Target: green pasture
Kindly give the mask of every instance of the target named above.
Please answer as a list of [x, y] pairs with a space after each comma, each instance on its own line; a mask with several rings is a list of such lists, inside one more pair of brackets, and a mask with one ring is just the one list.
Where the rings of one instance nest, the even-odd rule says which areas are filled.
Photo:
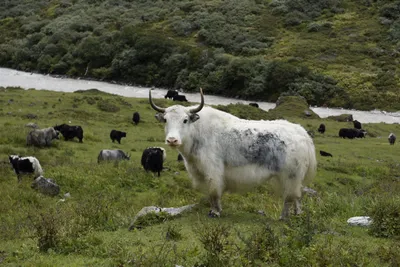
[[[341, 127], [352, 127], [352, 123], [315, 118], [309, 119], [290, 115], [286, 109], [284, 118], [302, 125], [308, 130], [314, 130], [318, 164], [317, 176], [309, 186], [318, 192], [317, 196], [303, 195], [303, 214], [284, 222], [278, 220], [283, 202], [268, 183], [242, 195], [226, 193], [222, 200], [223, 209], [221, 219], [208, 218], [209, 203], [202, 194], [193, 190], [183, 163], [176, 161], [178, 153], [165, 145], [163, 125], [154, 118], [155, 112], [150, 106], [147, 99], [121, 97], [93, 90], [79, 93], [66, 93], [38, 90], [27, 90], [0, 87], [0, 266], [173, 266], [177, 265], [188, 266], [400, 266], [400, 148], [398, 143], [390, 147], [387, 138], [391, 131], [400, 136], [400, 124], [362, 124], [369, 134], [366, 138], [351, 140], [338, 138], [337, 133]], [[32, 155], [39, 159], [44, 170], [45, 177], [54, 179], [61, 189], [60, 196], [48, 197], [31, 189], [32, 178], [24, 176], [20, 185], [8, 162], [9, 154]], [[63, 123], [83, 126], [84, 142], [55, 140], [50, 148], [26, 147], [26, 135], [32, 129], [24, 126], [29, 122], [36, 122], [41, 129]], [[161, 177], [145, 172], [140, 163], [142, 151], [149, 146], [162, 146], [166, 149], [167, 157]], [[176, 207], [198, 203], [194, 209], [175, 218], [164, 214], [145, 216], [132, 231], [127, 230], [137, 212], [146, 206]], [[131, 154], [131, 161], [97, 164], [97, 157], [100, 149], [121, 149]], [[232, 113], [247, 117], [254, 113], [258, 119], [267, 119], [270, 114], [245, 105], [231, 105]], [[371, 215], [375, 221], [370, 228], [349, 226], [346, 222], [349, 217]], [[127, 131], [127, 137], [122, 139], [121, 144], [111, 142], [109, 134], [112, 129]], [[132, 122], [132, 115], [136, 110], [141, 114], [141, 121], [136, 127]], [[157, 99], [156, 103], [161, 106], [173, 105], [171, 100]], [[328, 130], [320, 135], [316, 130], [322, 121]], [[320, 157], [319, 149], [332, 153], [332, 158]], [[26, 118], [28, 114], [37, 115], [34, 119]], [[67, 191], [72, 197], [63, 199]]]

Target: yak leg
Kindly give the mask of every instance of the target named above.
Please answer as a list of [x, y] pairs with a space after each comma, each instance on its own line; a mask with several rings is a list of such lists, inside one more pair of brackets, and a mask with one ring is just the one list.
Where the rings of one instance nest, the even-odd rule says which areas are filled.
[[220, 217], [220, 212], [222, 211], [221, 204], [221, 194], [215, 191], [216, 192], [211, 193], [209, 197], [211, 209], [208, 215], [211, 217]]
[[289, 211], [290, 207], [292, 204], [293, 203], [291, 199], [287, 198], [285, 198], [282, 211], [281, 213], [280, 220], [284, 220], [288, 218], [289, 216]]
[[222, 192], [223, 190], [222, 179], [223, 178], [219, 177], [215, 179], [211, 178], [206, 180], [208, 180], [208, 191], [211, 209], [208, 215], [211, 217], [220, 217], [220, 212], [222, 211], [221, 202]]
[[301, 206], [301, 202], [299, 198], [296, 198], [294, 203], [295, 209], [295, 215], [300, 215], [302, 212]]
[[297, 172], [293, 172], [286, 177], [282, 177], [283, 182], [284, 194], [283, 193], [284, 202], [282, 212], [279, 220], [286, 220], [289, 216], [289, 210], [292, 205], [294, 206], [294, 214], [298, 215], [302, 212], [301, 209], [301, 205], [300, 201], [301, 197], [301, 182], [302, 172], [298, 170]]

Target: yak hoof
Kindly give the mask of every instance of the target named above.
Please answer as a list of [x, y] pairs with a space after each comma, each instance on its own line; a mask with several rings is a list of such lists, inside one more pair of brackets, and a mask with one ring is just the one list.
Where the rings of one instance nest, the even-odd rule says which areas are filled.
[[279, 219], [281, 221], [287, 221], [288, 220], [288, 216], [280, 216]]
[[208, 214], [209, 217], [212, 218], [219, 218], [220, 216], [220, 212], [215, 211], [211, 210], [210, 210]]

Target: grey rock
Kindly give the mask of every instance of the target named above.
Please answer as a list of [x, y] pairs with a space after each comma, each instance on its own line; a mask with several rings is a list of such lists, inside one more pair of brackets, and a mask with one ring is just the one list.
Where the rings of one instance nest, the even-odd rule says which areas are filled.
[[363, 226], [367, 227], [368, 226], [372, 223], [372, 219], [368, 216], [358, 216], [356, 217], [352, 217], [347, 220], [347, 223], [352, 226]]
[[266, 216], [265, 212], [262, 210], [258, 210], [257, 213], [263, 216]]
[[34, 128], [34, 129], [38, 128], [38, 125], [35, 123], [31, 122], [26, 124], [25, 123], [25, 127], [27, 127]]
[[39, 176], [39, 177], [35, 179], [31, 186], [31, 188], [36, 190], [43, 194], [47, 195], [54, 196], [58, 195], [60, 191], [60, 187], [51, 179], [47, 179], [42, 176]]
[[188, 205], [180, 207], [174, 208], [176, 207], [165, 208], [154, 206], [148, 206], [141, 209], [134, 218], [129, 228], [129, 230], [131, 230], [135, 228], [135, 223], [138, 218], [150, 213], [158, 213], [163, 212], [167, 213], [172, 216], [175, 216], [192, 209], [193, 207], [197, 205], [198, 204], [190, 204], [192, 205]]

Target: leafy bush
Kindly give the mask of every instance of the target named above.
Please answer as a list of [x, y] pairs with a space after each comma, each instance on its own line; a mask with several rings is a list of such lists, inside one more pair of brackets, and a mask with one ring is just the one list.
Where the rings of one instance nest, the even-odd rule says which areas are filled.
[[239, 237], [245, 245], [244, 254], [245, 259], [250, 263], [272, 263], [277, 262], [279, 258], [280, 246], [280, 242], [279, 238], [274, 231], [269, 225], [266, 225], [260, 229], [258, 229], [251, 234], [250, 237], [244, 237], [241, 233], [237, 233]]
[[320, 24], [316, 23], [311, 23], [309, 24], [308, 24], [307, 28], [308, 32], [319, 32], [321, 29], [322, 28]]
[[370, 229], [370, 233], [375, 236], [380, 237], [400, 237], [400, 198], [387, 196], [386, 198], [380, 199], [371, 207], [369, 212], [372, 219], [372, 223]]
[[213, 225], [209, 224], [205, 224], [200, 228], [198, 230], [198, 235], [201, 242], [204, 248], [207, 252], [205, 262], [205, 266], [226, 266], [230, 261], [230, 255], [231, 251], [229, 248], [229, 242], [228, 238], [230, 234], [229, 227], [226, 225], [221, 224]]
[[400, 18], [400, 1], [392, 1], [394, 2], [384, 4], [380, 9], [380, 15], [387, 18], [394, 20]]
[[167, 240], [178, 241], [182, 239], [182, 235], [180, 231], [181, 229], [176, 225], [169, 225], [166, 232], [166, 238]]
[[110, 112], [117, 112], [121, 109], [114, 103], [109, 99], [103, 99], [105, 100], [100, 100], [97, 102], [97, 106], [101, 111]]

